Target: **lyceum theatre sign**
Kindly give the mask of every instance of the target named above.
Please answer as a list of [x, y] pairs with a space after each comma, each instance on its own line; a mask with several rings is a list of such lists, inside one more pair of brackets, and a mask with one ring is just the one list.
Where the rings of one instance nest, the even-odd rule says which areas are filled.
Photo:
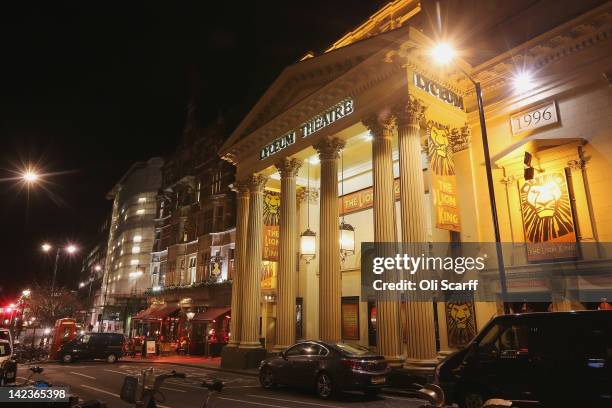
[[309, 136], [337, 121], [351, 114], [354, 110], [354, 103], [352, 98], [347, 98], [323, 112], [315, 116], [306, 122], [299, 126], [298, 130], [293, 130], [282, 136], [274, 140], [270, 143], [262, 148], [260, 152], [260, 161], [276, 153], [295, 143], [296, 139], [296, 133], [299, 133], [302, 138]]

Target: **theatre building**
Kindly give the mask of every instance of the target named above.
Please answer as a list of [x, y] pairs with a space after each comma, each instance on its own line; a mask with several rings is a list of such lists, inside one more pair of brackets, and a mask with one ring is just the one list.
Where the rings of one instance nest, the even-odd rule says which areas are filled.
[[[265, 352], [278, 351], [303, 338], [353, 342], [376, 349], [394, 365], [415, 369], [430, 369], [440, 356], [466, 344], [491, 317], [505, 311], [502, 302], [407, 302], [363, 297], [361, 290], [361, 242], [496, 242], [474, 81], [482, 85], [495, 203], [502, 241], [514, 248], [505, 258], [506, 306], [528, 310], [564, 310], [595, 307], [591, 302], [553, 296], [547, 266], [567, 259], [592, 269], [593, 279], [575, 279], [566, 285], [566, 293], [588, 293], [593, 298], [603, 297], [612, 288], [611, 261], [604, 255], [575, 250], [579, 244], [612, 240], [612, 165], [612, 88], [612, 4], [603, 2], [568, 2], [561, 11], [552, 1], [492, 2], [477, 8], [470, 2], [441, 2], [443, 31], [459, 52], [447, 65], [437, 65], [431, 52], [441, 34], [433, 27], [435, 2], [393, 1], [319, 55], [309, 55], [284, 69], [221, 148], [221, 157], [236, 166], [236, 268], [232, 291], [231, 339], [223, 354], [223, 365], [249, 365]], [[567, 253], [538, 253], [533, 244], [568, 242]], [[499, 273], [480, 283], [501, 292]], [[471, 7], [457, 8], [456, 3], [469, 3]], [[534, 28], [534, 21], [547, 21]]]

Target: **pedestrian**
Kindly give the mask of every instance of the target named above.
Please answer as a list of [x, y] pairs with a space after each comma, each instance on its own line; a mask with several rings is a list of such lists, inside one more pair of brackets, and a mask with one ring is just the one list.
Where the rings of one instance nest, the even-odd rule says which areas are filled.
[[141, 357], [142, 359], [146, 359], [146, 338], [143, 337], [142, 341], [141, 350]]

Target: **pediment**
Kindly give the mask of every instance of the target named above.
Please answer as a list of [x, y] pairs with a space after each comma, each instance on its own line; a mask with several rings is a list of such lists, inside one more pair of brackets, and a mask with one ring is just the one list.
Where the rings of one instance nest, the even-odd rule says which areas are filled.
[[265, 125], [281, 114], [335, 80], [363, 62], [389, 44], [392, 40], [384, 34], [379, 36], [368, 38], [339, 49], [328, 52], [319, 56], [306, 59], [286, 67], [258, 101], [225, 143], [221, 150], [225, 150]]

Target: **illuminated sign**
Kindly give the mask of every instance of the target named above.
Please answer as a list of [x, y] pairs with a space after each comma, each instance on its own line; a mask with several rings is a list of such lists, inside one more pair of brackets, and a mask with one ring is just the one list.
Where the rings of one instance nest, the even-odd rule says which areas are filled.
[[417, 73], [414, 73], [413, 78], [414, 85], [418, 88], [441, 100], [458, 108], [464, 110], [463, 100], [460, 96], [450, 90], [435, 82]]
[[[315, 116], [306, 122], [300, 125], [298, 130], [303, 138], [307, 137], [316, 132], [349, 115], [354, 112], [354, 103], [352, 98], [347, 98], [333, 106], [322, 113]], [[274, 140], [262, 148], [260, 152], [260, 160], [263, 160], [295, 143], [296, 139], [296, 131], [292, 130], [286, 134]]]

